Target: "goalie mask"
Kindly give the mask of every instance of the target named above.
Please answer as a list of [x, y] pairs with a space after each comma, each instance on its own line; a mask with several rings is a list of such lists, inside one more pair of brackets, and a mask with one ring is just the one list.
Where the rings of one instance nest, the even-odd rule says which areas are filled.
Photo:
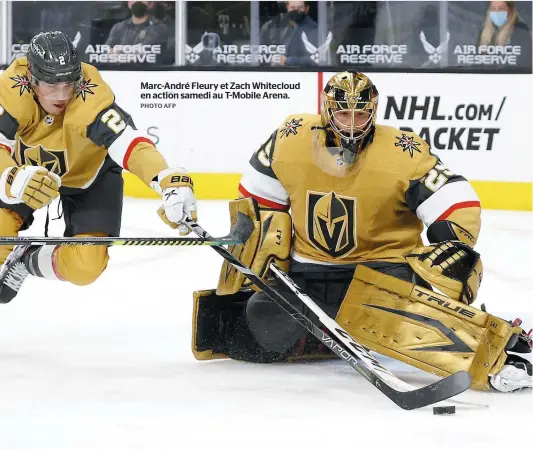
[[337, 176], [343, 176], [350, 173], [359, 155], [372, 140], [374, 134], [378, 100], [378, 91], [370, 79], [362, 73], [346, 71], [336, 74], [329, 80], [321, 94], [322, 106], [321, 116], [323, 128], [326, 132], [325, 142], [320, 142], [317, 129], [315, 129], [314, 149], [315, 161], [325, 172]]

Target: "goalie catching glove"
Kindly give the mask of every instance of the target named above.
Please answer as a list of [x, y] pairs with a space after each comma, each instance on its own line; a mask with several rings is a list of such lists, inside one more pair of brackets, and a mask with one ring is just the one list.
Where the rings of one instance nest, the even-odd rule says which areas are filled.
[[179, 167], [175, 169], [166, 169], [160, 172], [151, 183], [151, 187], [163, 197], [163, 205], [159, 208], [158, 213], [162, 220], [173, 229], [178, 228], [180, 235], [184, 236], [189, 234], [190, 230], [184, 222], [185, 218], [189, 217], [196, 221], [197, 219], [197, 208], [196, 199], [193, 192], [193, 181], [183, 168]]
[[17, 204], [24, 203], [33, 209], [36, 210], [48, 205], [59, 195], [59, 189], [61, 185], [61, 178], [56, 174], [49, 171], [45, 168], [40, 166], [35, 166], [23, 165], [21, 166], [9, 167], [5, 169], [0, 177], [0, 199], [7, 204]]
[[427, 246], [415, 248], [412, 253], [406, 256], [407, 261], [414, 271], [426, 281], [454, 300], [458, 300], [468, 305], [474, 302], [482, 280], [483, 267], [479, 254], [466, 244], [458, 241], [446, 241]]

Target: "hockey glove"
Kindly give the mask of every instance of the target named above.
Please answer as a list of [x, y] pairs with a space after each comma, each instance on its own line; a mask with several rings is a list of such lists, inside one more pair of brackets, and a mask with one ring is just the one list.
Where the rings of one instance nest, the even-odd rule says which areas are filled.
[[40, 166], [21, 165], [23, 166], [9, 167], [5, 169], [0, 177], [0, 199], [7, 204], [13, 204], [24, 203], [36, 210], [48, 205], [59, 195], [59, 189], [61, 185], [61, 178], [57, 175]]
[[164, 169], [151, 183], [152, 188], [162, 195], [163, 199], [163, 205], [159, 208], [158, 213], [163, 221], [173, 229], [178, 228], [179, 232], [182, 236], [189, 234], [190, 230], [183, 222], [187, 216], [196, 221], [197, 217], [197, 209], [196, 200], [193, 191], [193, 184], [191, 179], [183, 168], [179, 167], [175, 169]]
[[469, 305], [475, 300], [482, 280], [483, 266], [479, 254], [466, 244], [459, 241], [445, 241], [427, 246], [415, 248], [410, 254], [406, 255], [406, 260], [414, 271], [426, 281], [451, 298]]

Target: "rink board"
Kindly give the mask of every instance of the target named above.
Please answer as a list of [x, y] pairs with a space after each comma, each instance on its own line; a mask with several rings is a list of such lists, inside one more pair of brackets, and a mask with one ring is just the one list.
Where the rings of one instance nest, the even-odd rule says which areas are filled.
[[[283, 124], [288, 115], [302, 113], [318, 113], [320, 101], [319, 91], [333, 73], [261, 72], [129, 72], [104, 72], [104, 77], [114, 89], [119, 104], [133, 115], [138, 127], [154, 140], [171, 165], [183, 165], [194, 174], [197, 196], [204, 199], [229, 199], [235, 197], [240, 174], [251, 156], [277, 127]], [[386, 125], [412, 129], [430, 143], [432, 150], [450, 168], [470, 179], [480, 197], [483, 207], [489, 209], [532, 210], [532, 158], [527, 131], [533, 122], [533, 112], [517, 113], [533, 102], [532, 75], [409, 74], [372, 73], [372, 78], [378, 87], [380, 95], [378, 122]], [[152, 192], [126, 173], [126, 194], [138, 197], [152, 196]], [[200, 98], [186, 98], [186, 94], [197, 94]], [[273, 83], [272, 89], [263, 83]]]
[[[187, 72], [175, 71], [151, 72], [103, 71], [102, 75], [115, 93], [117, 103], [132, 115], [138, 129], [155, 142], [171, 166], [183, 166], [194, 175], [196, 194], [200, 199], [230, 199], [235, 197], [239, 178], [250, 157], [277, 127], [284, 124], [286, 117], [291, 114], [319, 112], [320, 89], [333, 73], [287, 72]], [[480, 197], [483, 207], [489, 209], [532, 210], [532, 162], [529, 130], [533, 121], [533, 111], [524, 107], [533, 103], [532, 75], [373, 73], [372, 77], [379, 90], [378, 123], [415, 131], [430, 144], [434, 153], [453, 171], [461, 174], [471, 181]], [[155, 193], [130, 174], [124, 173], [126, 195], [136, 197], [156, 197]]]

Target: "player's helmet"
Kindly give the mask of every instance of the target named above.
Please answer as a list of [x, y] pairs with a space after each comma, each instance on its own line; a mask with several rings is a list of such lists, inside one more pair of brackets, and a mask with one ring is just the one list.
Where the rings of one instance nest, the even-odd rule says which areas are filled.
[[30, 81], [32, 85], [36, 85], [40, 82], [51, 84], [66, 83], [75, 83], [79, 81], [82, 75], [81, 66], [76, 50], [72, 42], [62, 31], [40, 32], [30, 40], [29, 50], [27, 55], [30, 75]]
[[342, 149], [342, 161], [349, 164], [354, 163], [358, 154], [371, 142], [374, 133], [378, 102], [378, 92], [376, 87], [366, 75], [358, 72], [347, 71], [336, 74], [328, 81], [321, 95], [322, 99], [322, 125], [332, 131], [335, 146]]

